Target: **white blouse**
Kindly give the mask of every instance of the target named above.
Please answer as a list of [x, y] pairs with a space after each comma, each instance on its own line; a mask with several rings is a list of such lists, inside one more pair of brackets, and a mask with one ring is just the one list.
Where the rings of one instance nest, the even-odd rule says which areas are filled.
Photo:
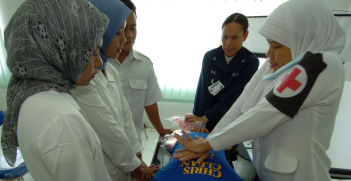
[[109, 174], [113, 175], [117, 173], [119, 168], [125, 172], [130, 172], [136, 169], [141, 163], [137, 156], [134, 154], [141, 152], [142, 147], [139, 141], [128, 104], [123, 94], [118, 72], [112, 65], [108, 63], [105, 69], [106, 71], [106, 78], [100, 70], [88, 86], [79, 87], [73, 91], [72, 95], [86, 116], [88, 121], [95, 131], [100, 139], [103, 151], [106, 168]]
[[120, 79], [122, 84], [122, 88], [131, 110], [133, 119], [138, 135], [141, 144], [141, 135], [143, 128], [143, 123], [144, 107], [152, 105], [163, 99], [162, 95], [157, 79], [152, 62], [148, 57], [141, 53], [133, 49], [129, 53], [125, 60], [121, 63], [116, 59], [109, 59], [109, 63], [115, 67], [119, 73]]
[[22, 105], [20, 110], [18, 122], [18, 139], [21, 152], [27, 167], [35, 181], [66, 181], [70, 180], [81, 181], [110, 181], [111, 179], [105, 168], [100, 142], [95, 132], [87, 122], [79, 107], [71, 96], [66, 93], [61, 93], [54, 91], [47, 91], [38, 93], [29, 97]]

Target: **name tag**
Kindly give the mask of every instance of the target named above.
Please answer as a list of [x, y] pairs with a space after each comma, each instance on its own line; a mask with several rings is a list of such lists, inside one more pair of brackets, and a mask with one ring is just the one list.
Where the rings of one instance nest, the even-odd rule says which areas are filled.
[[220, 92], [225, 86], [218, 80], [216, 83], [208, 87], [210, 94], [212, 94], [214, 96]]

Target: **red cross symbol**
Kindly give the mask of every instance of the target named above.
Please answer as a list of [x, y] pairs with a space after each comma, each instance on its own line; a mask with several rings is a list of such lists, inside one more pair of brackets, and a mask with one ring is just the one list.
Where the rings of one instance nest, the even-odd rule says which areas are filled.
[[294, 91], [296, 91], [302, 84], [298, 81], [295, 79], [301, 72], [302, 71], [294, 67], [294, 70], [289, 74], [284, 77], [281, 82], [282, 82], [278, 88], [276, 90], [280, 93], [282, 93], [287, 87]]

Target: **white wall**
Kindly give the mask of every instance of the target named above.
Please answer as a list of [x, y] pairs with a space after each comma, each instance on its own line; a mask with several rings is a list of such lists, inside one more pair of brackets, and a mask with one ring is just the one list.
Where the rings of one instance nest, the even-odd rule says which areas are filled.
[[331, 142], [329, 150], [327, 152], [328, 156], [332, 159], [332, 167], [337, 168], [351, 169], [351, 157], [350, 153], [351, 147], [351, 136], [350, 132], [351, 124], [351, 103], [350, 105], [351, 99], [351, 82], [345, 81], [343, 93], [340, 104], [333, 133]]
[[5, 111], [6, 111], [7, 106], [6, 97], [6, 91], [7, 93], [6, 89], [4, 89], [0, 88], [0, 110]]
[[21, 4], [26, 0], [0, 0], [0, 25], [2, 36], [3, 34], [3, 32], [10, 19], [19, 6]]
[[[3, 38], [4, 31], [6, 27], [12, 16], [18, 8], [25, 0], [0, 0], [0, 21], [1, 37]], [[0, 88], [0, 110], [5, 111], [6, 111], [7, 105], [6, 98], [6, 94], [7, 90], [3, 88]], [[1, 52], [2, 50], [1, 48], [0, 52], [0, 56], [1, 56], [2, 53], [7, 53], [5, 52]], [[2, 66], [6, 66], [5, 63], [5, 61], [4, 60]], [[1, 59], [2, 58], [4, 57], [0, 57]]]
[[350, 7], [351, 1], [349, 0], [322, 0], [329, 8], [331, 10], [343, 10], [338, 12], [337, 11], [333, 11], [334, 14], [345, 14], [347, 13], [341, 11], [349, 11], [349, 8], [347, 7]]

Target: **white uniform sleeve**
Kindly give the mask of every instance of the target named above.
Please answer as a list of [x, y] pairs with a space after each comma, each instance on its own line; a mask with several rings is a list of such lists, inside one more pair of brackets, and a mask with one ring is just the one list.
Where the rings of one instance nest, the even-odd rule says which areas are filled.
[[241, 143], [245, 141], [255, 139], [262, 136], [266, 134], [274, 128], [279, 125], [290, 119], [289, 117], [284, 114], [280, 112], [274, 107], [264, 98], [260, 103], [241, 116], [235, 120], [230, 118], [232, 114], [231, 109], [227, 112], [226, 117], [224, 117], [219, 121], [232, 122], [217, 133], [213, 132], [207, 137], [212, 148], [216, 151], [224, 149], [236, 144]]
[[[80, 130], [82, 129], [74, 124], [70, 124], [70, 121], [78, 120], [82, 118], [82, 115], [56, 115], [50, 123], [43, 130], [38, 138], [36, 146], [38, 151], [47, 170], [53, 177], [55, 181], [66, 181], [70, 180], [81, 181], [95, 181], [96, 175], [94, 175], [94, 171], [96, 169], [94, 162], [94, 158], [97, 154], [92, 152], [92, 149], [94, 142], [90, 142], [89, 135], [88, 135]], [[104, 169], [99, 178], [107, 181], [111, 179], [103, 165]], [[54, 139], [48, 139], [47, 135], [50, 135], [50, 138], [56, 138]]]
[[149, 106], [158, 102], [159, 100], [160, 102], [163, 98], [159, 85], [157, 79], [156, 75], [154, 71], [153, 65], [151, 63], [150, 68], [150, 75], [147, 84], [145, 99], [144, 106]]
[[95, 84], [92, 81], [89, 86], [79, 87], [74, 91], [73, 96], [85, 115], [86, 115], [89, 122], [97, 134], [101, 142], [102, 148], [104, 152], [107, 156], [117, 167], [121, 169], [125, 172], [130, 172], [136, 169], [141, 163], [134, 153], [131, 143], [127, 135], [123, 132], [124, 127], [117, 122], [113, 117], [108, 105], [105, 104], [102, 99]]
[[[133, 121], [132, 116], [129, 105], [123, 93], [123, 92], [120, 79], [119, 77], [116, 79], [117, 83], [117, 86], [119, 90], [121, 98], [122, 108], [123, 110], [124, 124], [127, 136], [133, 148], [134, 153], [137, 154], [141, 153], [142, 149], [142, 147], [139, 141], [138, 135], [136, 131], [135, 125]], [[116, 71], [117, 75], [119, 76], [117, 70], [113, 68], [113, 70], [111, 69], [113, 71]]]
[[[219, 124], [222, 122], [231, 123], [226, 127], [222, 127], [222, 129], [217, 129], [216, 132], [212, 132], [207, 138], [213, 149], [217, 151], [242, 142], [260, 137], [268, 133], [276, 127], [284, 123], [289, 120], [295, 121], [278, 110], [264, 98], [261, 102], [244, 114], [234, 120], [235, 114], [234, 105], [221, 120]], [[299, 110], [305, 109], [314, 106], [327, 105], [334, 101], [341, 96], [344, 79], [344, 74], [342, 64], [330, 55], [328, 54], [324, 54], [324, 61], [327, 65], [326, 69], [320, 73], [306, 99], [304, 100], [302, 105]], [[289, 72], [285, 72], [282, 74], [286, 74]]]
[[266, 61], [254, 75], [251, 79], [246, 85], [242, 93], [234, 103], [232, 106], [216, 126], [210, 134], [219, 132], [243, 114], [241, 110], [243, 106], [247, 101], [252, 94], [256, 87], [259, 81], [261, 80], [264, 73], [269, 65], [269, 63], [268, 58]]

